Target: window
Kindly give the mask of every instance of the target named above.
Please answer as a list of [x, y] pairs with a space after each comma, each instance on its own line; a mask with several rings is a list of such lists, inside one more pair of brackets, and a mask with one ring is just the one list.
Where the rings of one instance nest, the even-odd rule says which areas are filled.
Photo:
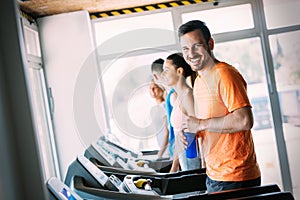
[[108, 119], [111, 131], [124, 145], [129, 146], [135, 150], [148, 150], [159, 149], [160, 142], [158, 139], [163, 132], [162, 125], [162, 120], [158, 120], [153, 114], [159, 112], [159, 108], [154, 100], [149, 93], [149, 85], [152, 78], [151, 71], [151, 65], [153, 61], [159, 58], [165, 59], [171, 52], [170, 47], [176, 49], [176, 35], [173, 30], [174, 28], [171, 12], [162, 12], [154, 14], [142, 15], [132, 17], [118, 18], [114, 20], [98, 21], [94, 21], [94, 27], [100, 71], [106, 100], [108, 107]]
[[51, 177], [55, 176], [60, 177], [60, 172], [58, 166], [58, 162], [56, 153], [56, 149], [51, 118], [51, 113], [48, 100], [48, 95], [44, 73], [44, 71], [42, 67], [42, 63], [40, 47], [38, 31], [34, 30], [36, 29], [35, 24], [30, 24], [25, 20], [23, 20], [24, 40], [27, 55], [26, 56], [27, 60], [25, 72], [30, 98], [31, 108], [34, 121], [36, 138], [37, 140], [37, 145], [39, 152], [39, 157], [41, 162], [42, 170], [44, 181], [46, 181]]
[[182, 15], [182, 19], [183, 23], [184, 23], [190, 20], [200, 20], [206, 22], [206, 24], [210, 29], [211, 33], [214, 34], [225, 32], [236, 31], [246, 29], [254, 28], [254, 24], [252, 15], [251, 6], [250, 4], [241, 5], [221, 8], [201, 11], [194, 12], [190, 13], [186, 13]]
[[298, 13], [300, 9], [300, 0], [284, 0], [286, 1], [278, 0], [265, 0], [263, 1], [266, 20], [267, 28], [271, 29], [276, 28], [285, 27], [295, 25], [299, 25], [300, 23], [300, 16]]
[[165, 12], [163, 13], [153, 14], [149, 15], [134, 17], [127, 18], [123, 18], [111, 21], [99, 21], [99, 23], [95, 23], [94, 25], [96, 41], [99, 50], [98, 54], [104, 55], [116, 53], [125, 52], [138, 49], [142, 47], [150, 47], [152, 48], [176, 44], [175, 35], [173, 31], [173, 25], [172, 16], [170, 12]]
[[106, 98], [109, 109], [109, 123], [111, 127], [111, 132], [121, 141], [123, 145], [127, 145], [136, 150], [142, 150], [159, 149], [159, 144], [158, 137], [163, 134], [162, 125], [162, 120], [157, 121], [157, 117], [151, 115], [159, 112], [156, 102], [151, 97], [149, 93], [149, 84], [152, 78], [151, 71], [151, 63], [158, 58], [164, 58], [171, 53], [167, 51], [167, 52], [150, 53], [143, 55], [132, 56], [116, 59], [109, 62], [101, 62], [101, 66], [103, 85], [105, 89]]
[[291, 172], [291, 176], [293, 185], [293, 189], [295, 197], [299, 197], [300, 191], [299, 187], [296, 186], [299, 185], [299, 178], [298, 167], [300, 164], [300, 160], [298, 155], [297, 157], [298, 148], [300, 144], [300, 92], [300, 70], [299, 66], [300, 58], [299, 60], [300, 44], [300, 31], [293, 31], [295, 32], [290, 32], [273, 35], [269, 36], [272, 55], [277, 88], [279, 96], [279, 100], [282, 118], [284, 135], [289, 160], [289, 164]]
[[[253, 108], [255, 123], [254, 121], [253, 135], [258, 161], [261, 167], [263, 184], [276, 183], [283, 189], [291, 190], [290, 186], [287, 186], [283, 183], [289, 183], [291, 179], [287, 178], [283, 180], [279, 174], [286, 175], [287, 169], [281, 169], [279, 162], [289, 165], [285, 161], [287, 156], [282, 149], [278, 150], [276, 145], [286, 142], [275, 136], [282, 130], [275, 130], [273, 126], [275, 118], [271, 113], [278, 111], [279, 106], [273, 104], [274, 94], [268, 91], [268, 84], [275, 85], [265, 78], [271, 75], [266, 73], [266, 69], [271, 69], [268, 65], [269, 44], [265, 44], [264, 36], [269, 37], [273, 58], [276, 83], [279, 92], [285, 135], [289, 134], [288, 138], [296, 136], [289, 130], [298, 130], [298, 125], [294, 125], [298, 118], [285, 118], [294, 114], [299, 115], [299, 90], [282, 96], [281, 87], [293, 87], [299, 84], [299, 70], [297, 71], [299, 52], [298, 44], [299, 32], [295, 31], [299, 26], [293, 27], [293, 33], [287, 33], [288, 29], [275, 30], [277, 35], [262, 35], [270, 33], [262, 30], [262, 23], [259, 17], [266, 18], [267, 29], [299, 25], [300, 19], [298, 15], [292, 17], [291, 13], [297, 13], [299, 9], [299, 0], [282, 1], [278, 0], [263, 0], [263, 4], [260, 0], [239, 1], [221, 2], [218, 7], [207, 3], [206, 10], [200, 5], [189, 6], [193, 9], [189, 13], [189, 7], [178, 7], [169, 13], [152, 14], [156, 16], [167, 16], [168, 25], [159, 26], [155, 21], [160, 20], [164, 24], [165, 20], [159, 17], [157, 18], [142, 16], [105, 20], [99, 24], [95, 23], [95, 34], [99, 51], [100, 62], [103, 72], [103, 82], [109, 107], [109, 119], [113, 131], [118, 133], [125, 145], [130, 145], [138, 150], [148, 145], [138, 140], [136, 135], [130, 135], [124, 136], [124, 131], [117, 121], [128, 117], [137, 126], [144, 127], [149, 117], [149, 110], [143, 109], [145, 113], [134, 113], [140, 111], [143, 105], [139, 101], [146, 98], [146, 80], [152, 77], [146, 77], [142, 68], [150, 69], [150, 65], [154, 58], [160, 57], [164, 58], [170, 53], [165, 50], [173, 51], [177, 49], [175, 35], [173, 28], [188, 21], [197, 19], [206, 22], [212, 33], [216, 35], [216, 43], [214, 51], [217, 58], [225, 61], [236, 67], [247, 81], [249, 97]], [[163, 30], [168, 32], [165, 38], [169, 35], [171, 39], [162, 39], [158, 37], [153, 41], [149, 42], [154, 34], [138, 34], [138, 32], [147, 32], [148, 28], [155, 30]], [[287, 145], [290, 162], [293, 177], [299, 162], [291, 152], [296, 152], [294, 145]], [[297, 178], [293, 178], [293, 190], [299, 195]], [[253, 13], [262, 13], [263, 8], [266, 16], [253, 15]], [[124, 41], [127, 35], [130, 35], [130, 40]], [[127, 112], [126, 116], [121, 117], [123, 112]], [[142, 101], [146, 104], [153, 105], [149, 102]], [[141, 25], [139, 19], [144, 19]], [[152, 48], [152, 52], [145, 50]], [[152, 22], [156, 25], [149, 26]], [[121, 115], [116, 115], [117, 110]], [[131, 34], [132, 30], [137, 34]], [[141, 39], [141, 35], [147, 36]], [[289, 128], [285, 128], [288, 123]], [[296, 139], [294, 143], [298, 144]]]
[[26, 46], [27, 54], [36, 56], [41, 57], [40, 46], [40, 44], [38, 38], [38, 32], [25, 26], [24, 29], [24, 33]]
[[35, 64], [31, 62], [28, 72], [29, 87], [31, 96], [32, 110], [35, 124], [36, 136], [38, 143], [38, 147], [40, 155], [42, 169], [43, 171], [44, 180], [47, 181], [50, 177], [59, 175], [56, 170], [55, 165], [55, 161], [52, 154], [53, 146], [53, 137], [51, 140], [51, 135], [53, 134], [52, 125], [50, 119], [47, 102], [48, 101], [44, 98], [48, 96], [47, 95], [45, 90], [43, 70]]

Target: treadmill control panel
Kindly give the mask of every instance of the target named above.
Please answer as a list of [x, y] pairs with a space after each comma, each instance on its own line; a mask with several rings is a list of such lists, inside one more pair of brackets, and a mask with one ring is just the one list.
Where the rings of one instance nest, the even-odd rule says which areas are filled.
[[92, 162], [82, 155], [79, 155], [77, 158], [78, 160], [92, 176], [104, 187], [106, 182], [108, 181], [108, 178], [106, 174], [105, 174], [92, 163]]
[[54, 177], [51, 177], [47, 182], [47, 186], [54, 196], [59, 200], [84, 200], [80, 197], [73, 191], [67, 186], [61, 182], [58, 178]]
[[92, 162], [82, 155], [79, 155], [77, 159], [94, 178], [100, 183], [102, 187], [111, 191], [117, 191], [124, 192], [128, 192], [128, 191], [125, 186], [124, 188], [122, 182], [119, 178], [114, 175], [112, 175], [109, 177], [101, 170], [95, 166]]

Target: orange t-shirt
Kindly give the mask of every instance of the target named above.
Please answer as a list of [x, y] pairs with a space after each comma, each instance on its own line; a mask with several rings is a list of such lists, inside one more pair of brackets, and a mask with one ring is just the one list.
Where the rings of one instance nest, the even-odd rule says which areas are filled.
[[[201, 144], [202, 153], [206, 163], [207, 174], [211, 179], [219, 181], [241, 181], [254, 179], [260, 177], [260, 170], [257, 163], [251, 131], [251, 130], [233, 133], [216, 133], [204, 131], [198, 133], [198, 137], [202, 137]], [[195, 111], [196, 117], [200, 119], [206, 119], [216, 117], [222, 117], [235, 110], [247, 106], [251, 106], [247, 94], [246, 83], [240, 73], [233, 67], [223, 62], [216, 65], [209, 73], [202, 77], [198, 76], [195, 81], [193, 94], [194, 92]]]

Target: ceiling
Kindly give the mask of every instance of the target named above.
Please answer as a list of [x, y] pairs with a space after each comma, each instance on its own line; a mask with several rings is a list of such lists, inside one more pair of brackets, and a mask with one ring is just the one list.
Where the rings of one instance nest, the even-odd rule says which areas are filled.
[[[128, 1], [120, 0], [25, 0], [21, 1], [18, 1], [21, 10], [32, 16], [36, 18], [51, 15], [69, 12], [82, 10], [86, 10], [90, 13], [93, 13], [109, 11], [122, 9], [149, 5], [170, 2], [172, 1], [168, 0], [132, 0]], [[174, 0], [171, 2], [176, 2]]]

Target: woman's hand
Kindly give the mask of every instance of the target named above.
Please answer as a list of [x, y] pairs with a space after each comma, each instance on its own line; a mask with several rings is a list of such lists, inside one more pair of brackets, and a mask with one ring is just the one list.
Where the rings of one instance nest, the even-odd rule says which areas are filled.
[[185, 150], [186, 150], [188, 146], [188, 142], [186, 137], [183, 132], [180, 134], [180, 141], [181, 141], [183, 145]]
[[204, 129], [201, 130], [201, 120], [197, 118], [192, 116], [187, 116], [189, 117], [185, 117], [183, 120], [182, 128], [184, 132], [198, 133], [196, 132], [201, 131]]

